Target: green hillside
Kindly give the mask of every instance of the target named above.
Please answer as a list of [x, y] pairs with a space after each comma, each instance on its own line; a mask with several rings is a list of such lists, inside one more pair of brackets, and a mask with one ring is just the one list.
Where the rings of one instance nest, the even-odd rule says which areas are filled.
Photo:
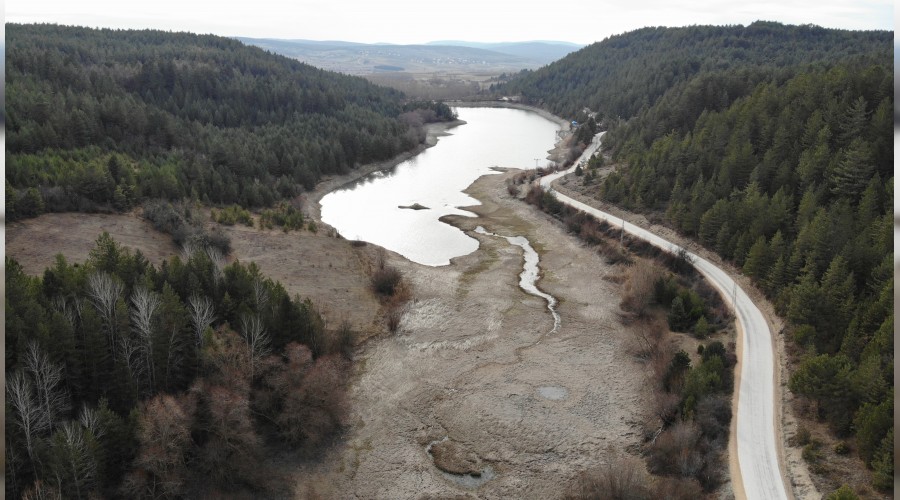
[[[601, 181], [593, 169], [604, 161], [595, 157], [588, 166], [583, 188], [596, 197], [661, 220], [740, 267], [774, 303], [780, 315], [788, 320], [789, 347], [796, 353], [796, 368], [788, 381], [791, 391], [809, 400], [810, 416], [828, 424], [836, 439], [847, 440], [870, 469], [875, 488], [888, 489], [893, 483], [893, 106], [892, 33], [828, 30], [816, 27], [756, 23], [747, 27], [648, 28], [604, 40], [541, 70], [522, 74], [496, 91], [520, 95], [559, 114], [574, 116], [584, 107], [599, 111], [600, 122], [609, 128], [603, 147], [617, 168]], [[803, 453], [816, 473], [829, 474], [821, 451]]]
[[7, 30], [6, 84], [7, 190], [22, 206], [10, 205], [9, 216], [27, 216], [41, 210], [88, 210], [112, 205], [122, 210], [147, 197], [179, 198], [192, 197], [202, 201], [258, 206], [296, 194], [301, 187], [311, 188], [322, 174], [344, 172], [366, 162], [384, 160], [419, 144], [421, 133], [399, 117], [405, 111], [401, 93], [371, 84], [362, 79], [324, 71], [223, 37], [156, 31], [99, 30], [53, 25], [7, 25]]

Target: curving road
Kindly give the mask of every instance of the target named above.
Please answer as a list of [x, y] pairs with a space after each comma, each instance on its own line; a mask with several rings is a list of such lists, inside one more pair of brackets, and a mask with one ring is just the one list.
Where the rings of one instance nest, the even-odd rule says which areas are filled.
[[[736, 440], [739, 477], [732, 471], [732, 480], [736, 494], [742, 489], [748, 499], [776, 500], [789, 498], [779, 464], [779, 450], [776, 437], [774, 340], [764, 316], [749, 297], [727, 273], [708, 261], [688, 251], [694, 265], [732, 306], [742, 331], [739, 364], [740, 370], [736, 417]], [[607, 222], [660, 248], [677, 251], [678, 246], [653, 233], [559, 193], [554, 193], [559, 201]], [[552, 190], [551, 183], [574, 169], [549, 175], [539, 179], [540, 184]], [[576, 164], [587, 158], [598, 148], [604, 133], [599, 133]]]

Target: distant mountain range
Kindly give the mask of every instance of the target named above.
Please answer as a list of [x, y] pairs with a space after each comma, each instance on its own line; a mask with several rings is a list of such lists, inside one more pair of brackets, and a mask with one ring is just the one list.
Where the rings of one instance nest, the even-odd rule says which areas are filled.
[[342, 41], [320, 41], [297, 39], [290, 40], [235, 37], [242, 42], [293, 58], [320, 68], [352, 74], [366, 74], [382, 72], [512, 72], [527, 68], [538, 68], [581, 48], [583, 46], [566, 42], [548, 41], [538, 41], [495, 43], [452, 41], [431, 42], [421, 45], [368, 44]]

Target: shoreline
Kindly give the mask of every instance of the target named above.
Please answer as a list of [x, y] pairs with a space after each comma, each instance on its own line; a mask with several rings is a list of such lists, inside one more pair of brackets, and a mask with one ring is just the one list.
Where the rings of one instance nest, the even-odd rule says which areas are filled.
[[[327, 177], [319, 181], [313, 190], [298, 196], [306, 196], [306, 203], [304, 207], [307, 216], [315, 220], [317, 224], [325, 224], [321, 219], [321, 200], [329, 193], [354, 182], [372, 173], [389, 170], [436, 145], [440, 137], [451, 135], [450, 129], [466, 124], [464, 120], [457, 119], [451, 122], [439, 122], [425, 125], [426, 141], [412, 150], [400, 154], [390, 159], [363, 165], [343, 175]], [[542, 109], [524, 104], [493, 101], [466, 102], [462, 101], [447, 101], [448, 106], [474, 108], [484, 107], [516, 109], [533, 112], [555, 123], [561, 128], [553, 148], [548, 150], [546, 159], [559, 163], [567, 148], [566, 143], [571, 135], [571, 127], [568, 121]]]
[[443, 122], [431, 123], [424, 126], [426, 134], [426, 140], [415, 148], [400, 154], [390, 159], [363, 165], [343, 175], [326, 177], [319, 181], [313, 190], [299, 195], [306, 196], [307, 202], [304, 208], [309, 216], [318, 223], [322, 225], [320, 200], [329, 193], [356, 181], [375, 172], [390, 170], [400, 164], [416, 156], [437, 144], [439, 137], [451, 135], [450, 130], [467, 122], [458, 119], [451, 122]]

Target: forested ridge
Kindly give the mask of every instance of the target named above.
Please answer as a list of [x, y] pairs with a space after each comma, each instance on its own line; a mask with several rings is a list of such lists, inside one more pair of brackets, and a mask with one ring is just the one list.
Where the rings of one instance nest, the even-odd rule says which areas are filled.
[[[747, 27], [650, 28], [610, 38], [543, 69], [514, 79], [502, 92], [517, 93], [556, 112], [573, 116], [584, 106], [600, 111], [598, 120], [609, 129], [603, 148], [617, 168], [601, 181], [595, 169], [606, 161], [598, 156], [591, 160], [581, 181], [589, 193], [630, 210], [646, 213], [688, 235], [742, 269], [773, 302], [779, 314], [788, 320], [787, 333], [798, 363], [788, 382], [791, 391], [810, 400], [810, 415], [827, 423], [842, 444], [835, 453], [855, 452], [873, 472], [873, 486], [884, 491], [893, 485], [893, 67], [890, 32], [849, 32], [813, 27], [756, 23]], [[818, 443], [805, 431], [794, 438], [814, 471], [827, 475], [833, 471]]]
[[342, 173], [363, 163], [387, 159], [416, 146], [422, 140], [421, 121], [450, 119], [449, 107], [421, 102], [432, 109], [414, 114], [417, 104], [404, 103], [402, 93], [368, 83], [363, 79], [325, 71], [224, 37], [145, 30], [116, 30], [47, 25], [8, 24], [6, 61], [7, 203], [9, 218], [33, 215], [38, 211], [88, 210], [104, 207], [127, 209], [145, 198], [194, 198], [204, 202], [264, 206], [312, 187], [322, 174]]
[[[653, 105], [667, 93], [684, 94], [696, 110], [727, 105], [763, 79], [784, 78], [791, 73], [782, 69], [811, 64], [827, 64], [838, 60], [881, 61], [892, 58], [892, 33], [883, 31], [854, 31], [826, 29], [816, 26], [787, 26], [772, 22], [756, 22], [748, 26], [695, 26], [680, 28], [649, 27], [610, 37], [588, 46], [538, 70], [524, 70], [505, 83], [492, 89], [496, 94], [521, 96], [524, 102], [540, 106], [560, 116], [575, 118], [586, 106], [602, 117], [628, 119]], [[664, 132], [672, 125], [662, 124]], [[709, 80], [696, 80], [703, 75]]]
[[214, 247], [191, 247], [155, 268], [139, 251], [131, 252], [103, 233], [84, 265], [68, 263], [62, 255], [39, 277], [28, 276], [16, 261], [7, 257], [5, 285], [6, 443], [5, 480], [6, 498], [98, 498], [195, 498], [227, 495], [284, 496], [284, 485], [262, 465], [267, 455], [290, 448], [311, 453], [323, 445], [341, 425], [346, 406], [344, 388], [349, 366], [350, 331], [346, 325], [329, 332], [312, 303], [289, 295], [281, 285], [261, 275], [256, 265], [226, 264]]

